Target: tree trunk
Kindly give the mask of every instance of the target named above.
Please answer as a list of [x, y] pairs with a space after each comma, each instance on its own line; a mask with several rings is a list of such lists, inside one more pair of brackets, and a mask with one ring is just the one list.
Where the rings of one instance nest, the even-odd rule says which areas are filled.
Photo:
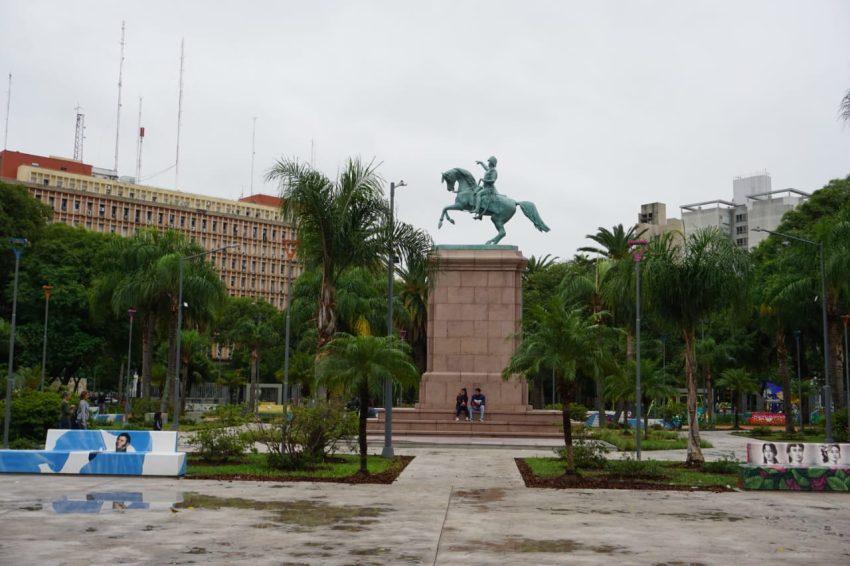
[[321, 285], [319, 307], [317, 319], [318, 331], [318, 349], [320, 349], [333, 338], [336, 331], [336, 291], [332, 283], [330, 270], [326, 267], [323, 271]]
[[564, 433], [564, 440], [566, 451], [567, 463], [566, 470], [566, 474], [575, 474], [575, 462], [573, 448], [572, 434], [570, 414], [570, 404], [571, 398], [570, 391], [570, 387], [566, 380], [562, 380], [560, 386], [561, 391], [562, 413], [562, 421]]
[[696, 365], [695, 352], [695, 338], [691, 329], [683, 330], [685, 345], [684, 358], [687, 386], [687, 397], [688, 423], [689, 427], [686, 466], [702, 469], [705, 461], [700, 446], [700, 440], [697, 410]]
[[704, 364], [703, 374], [706, 391], [706, 418], [708, 423], [714, 423], [714, 400], [713, 377], [710, 364]]
[[788, 353], [785, 334], [784, 330], [778, 330], [776, 338], [777, 353], [779, 374], [782, 380], [783, 396], [782, 410], [785, 417], [785, 433], [794, 433], [794, 422], [791, 398], [792, 396], [791, 379], [788, 362]]
[[146, 399], [150, 399], [151, 379], [151, 372], [153, 356], [153, 346], [155, 325], [155, 321], [153, 315], [149, 313], [142, 316], [142, 396]]
[[359, 387], [359, 415], [358, 438], [360, 461], [359, 475], [368, 475], [367, 454], [367, 422], [369, 403], [369, 395], [368, 382], [364, 378]]
[[607, 418], [604, 407], [604, 388], [602, 376], [598, 375], [595, 380], [596, 390], [595, 406], [597, 411], [599, 428], [606, 428], [607, 424]]
[[737, 390], [733, 390], [732, 397], [734, 417], [734, 424], [733, 428], [736, 430], [739, 430], [739, 404], [740, 394]]
[[249, 407], [252, 414], [256, 415], [258, 406], [257, 405], [257, 357], [258, 353], [256, 348], [253, 348], [251, 352], [251, 364], [249, 384]]
[[[175, 359], [176, 353], [176, 319], [169, 319], [168, 330], [168, 344], [166, 380], [161, 393], [160, 412], [166, 413], [169, 399], [169, 395], [173, 388], [173, 380], [176, 379], [177, 364]], [[176, 317], [176, 308], [174, 312], [174, 317]], [[172, 413], [173, 418], [176, 413]], [[178, 408], [174, 407], [175, 411]]]

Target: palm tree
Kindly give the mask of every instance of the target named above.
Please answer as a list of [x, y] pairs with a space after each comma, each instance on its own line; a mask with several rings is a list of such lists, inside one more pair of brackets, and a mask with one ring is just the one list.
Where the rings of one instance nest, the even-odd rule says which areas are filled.
[[603, 329], [580, 308], [568, 309], [562, 297], [555, 294], [546, 303], [533, 306], [530, 314], [531, 321], [525, 326], [521, 344], [502, 373], [503, 380], [516, 374], [533, 375], [544, 369], [553, 370], [562, 404], [562, 419], [567, 457], [566, 473], [575, 473], [570, 414], [570, 406], [577, 375], [594, 375], [603, 357], [603, 352], [599, 350], [596, 337]]
[[[717, 382], [718, 388], [726, 389], [732, 391], [732, 396], [734, 416], [734, 429], [739, 429], [739, 400], [742, 394], [749, 393], [754, 393], [758, 391], [758, 383], [745, 369], [739, 368], [731, 368], [723, 371]], [[786, 394], [789, 398], [791, 396]]]
[[595, 247], [592, 246], [579, 248], [580, 251], [595, 253], [607, 258], [615, 260], [619, 260], [629, 257], [630, 246], [628, 242], [639, 238], [647, 229], [636, 231], [636, 227], [632, 227], [627, 230], [625, 230], [622, 224], [617, 224], [611, 231], [603, 227], [599, 227], [597, 233], [586, 235], [586, 238], [593, 240], [602, 247]]
[[349, 160], [335, 182], [303, 163], [284, 159], [278, 161], [266, 175], [266, 180], [281, 182], [282, 210], [284, 217], [291, 221], [300, 241], [298, 256], [307, 269], [318, 269], [322, 274], [317, 321], [319, 348], [329, 342], [337, 330], [336, 286], [341, 273], [350, 267], [375, 265], [386, 252], [384, 244], [388, 206], [383, 197], [380, 178], [373, 163], [364, 164], [357, 160]]
[[645, 289], [650, 299], [648, 309], [653, 309], [662, 318], [679, 328], [685, 342], [684, 363], [687, 386], [687, 400], [689, 425], [687, 465], [702, 468], [705, 458], [701, 452], [697, 416], [696, 357], [696, 331], [698, 323], [714, 312], [743, 301], [746, 297], [751, 269], [748, 255], [737, 247], [727, 236], [714, 229], [706, 229], [690, 235], [681, 247], [674, 247], [668, 235], [652, 241], [645, 260]]
[[404, 385], [416, 382], [419, 376], [419, 372], [410, 360], [408, 344], [395, 337], [356, 336], [340, 333], [321, 348], [316, 368], [316, 374], [319, 380], [330, 385], [342, 385], [351, 387], [355, 392], [359, 401], [359, 421], [358, 436], [360, 460], [359, 475], [368, 475], [367, 460], [367, 440], [366, 431], [370, 392], [379, 393], [385, 378], [391, 378]]

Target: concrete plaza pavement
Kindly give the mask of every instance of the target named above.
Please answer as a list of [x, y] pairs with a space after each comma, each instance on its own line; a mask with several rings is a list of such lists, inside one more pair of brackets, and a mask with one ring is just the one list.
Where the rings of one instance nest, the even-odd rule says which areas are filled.
[[[0, 475], [0, 564], [329, 564], [664, 564], [847, 564], [850, 560], [850, 495], [829, 493], [747, 492], [724, 493], [655, 491], [526, 489], [514, 463], [514, 457], [552, 454], [547, 442], [489, 439], [489, 445], [470, 439], [396, 439], [396, 453], [416, 457], [393, 485], [351, 485], [318, 483], [240, 482], [159, 478]], [[115, 497], [121, 492], [142, 493], [149, 509], [115, 508], [107, 500], [97, 513], [66, 512], [69, 501]], [[742, 459], [746, 440], [723, 433], [705, 433], [716, 448], [705, 451], [711, 460], [733, 453]], [[684, 460], [684, 451], [648, 452], [643, 457]], [[369, 450], [380, 454], [381, 442], [373, 442]]]

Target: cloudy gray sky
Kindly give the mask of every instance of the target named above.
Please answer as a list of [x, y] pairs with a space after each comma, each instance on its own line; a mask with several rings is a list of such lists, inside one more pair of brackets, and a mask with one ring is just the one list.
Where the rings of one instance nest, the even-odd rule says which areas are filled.
[[410, 185], [396, 193], [400, 218], [430, 231], [438, 243], [482, 243], [493, 235], [492, 225], [456, 212], [457, 225], [436, 230], [440, 210], [453, 200], [439, 181], [441, 171], [459, 166], [476, 172], [475, 160], [499, 157], [499, 192], [535, 202], [552, 231], [541, 235], [521, 214], [510, 223], [505, 243], [518, 245], [526, 255], [571, 257], [597, 227], [634, 222], [641, 203], [666, 202], [669, 216], [678, 216], [679, 205], [717, 198], [731, 199], [733, 176], [768, 170], [775, 189], [789, 187], [810, 191], [850, 172], [850, 129], [837, 122], [837, 104], [850, 85], [850, 1], [515, 1], [209, 2], [0, 1], [0, 67], [4, 119], [8, 73], [13, 75], [7, 148], [31, 153], [72, 156], [76, 105], [86, 113], [85, 162], [111, 168], [114, 159], [120, 27], [127, 22], [119, 167], [121, 175], [134, 175], [139, 96], [144, 98], [142, 122], [146, 129], [141, 177], [150, 184], [174, 189], [174, 170], [150, 177], [174, 165], [180, 42], [185, 37], [184, 111], [181, 138], [179, 190], [233, 198], [250, 193], [252, 118], [257, 117], [254, 192], [275, 192], [261, 177], [278, 157], [315, 158], [316, 167], [332, 176], [349, 155], [378, 160], [386, 181], [403, 179]]

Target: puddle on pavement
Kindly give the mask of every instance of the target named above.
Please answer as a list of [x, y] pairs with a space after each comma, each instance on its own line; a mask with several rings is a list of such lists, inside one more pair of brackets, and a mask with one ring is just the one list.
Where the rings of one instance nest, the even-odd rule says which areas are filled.
[[[369, 507], [333, 505], [318, 501], [263, 501], [241, 498], [228, 498], [189, 492], [184, 494], [182, 501], [174, 505], [174, 509], [205, 509], [216, 510], [224, 508], [234, 508], [269, 512], [268, 520], [274, 523], [281, 523], [303, 528], [330, 527], [336, 530], [359, 531], [376, 522], [379, 516], [391, 510], [385, 507]], [[262, 523], [257, 528], [267, 528], [267, 523]]]
[[107, 511], [116, 512], [123, 512], [129, 510], [157, 510], [169, 509], [174, 505], [182, 500], [182, 494], [175, 492], [158, 492], [146, 494], [141, 492], [119, 491], [109, 492], [88, 492], [84, 498], [77, 496], [64, 496], [51, 502], [51, 507], [54, 512], [60, 514], [96, 514]]
[[694, 521], [735, 522], [741, 521], [745, 519], [743, 516], [733, 515], [720, 511], [705, 511], [707, 512], [685, 513], [659, 513], [659, 515], [673, 517], [679, 519], [690, 520]]
[[614, 545], [595, 545], [585, 544], [569, 539], [531, 539], [519, 537], [507, 537], [499, 541], [472, 541], [462, 546], [450, 547], [454, 551], [467, 550], [498, 553], [559, 553], [590, 552], [610, 555], [625, 552], [626, 548]]
[[481, 488], [483, 489], [462, 490], [458, 490], [454, 492], [456, 496], [477, 504], [483, 504], [501, 501], [504, 499], [506, 490], [502, 488]]

